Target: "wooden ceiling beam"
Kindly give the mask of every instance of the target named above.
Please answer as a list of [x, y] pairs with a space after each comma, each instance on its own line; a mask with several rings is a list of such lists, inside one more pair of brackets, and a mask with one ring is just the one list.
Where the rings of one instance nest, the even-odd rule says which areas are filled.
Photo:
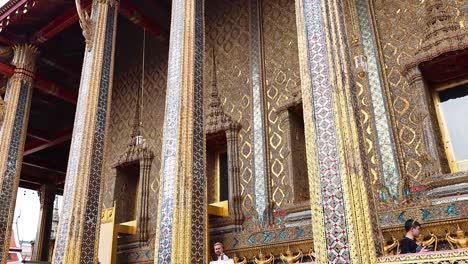
[[68, 127], [66, 128], [61, 130], [55, 133], [55, 134], [52, 138], [54, 139], [49, 142], [44, 142], [40, 140], [35, 140], [27, 144], [26, 143], [25, 150], [23, 156], [26, 156], [37, 152], [46, 149], [63, 143], [71, 139], [72, 135], [73, 127]]
[[[32, 35], [30, 42], [34, 44], [39, 45], [47, 41], [71, 26], [76, 23], [79, 19], [78, 15], [76, 11], [76, 7], [72, 7], [66, 11], [61, 15], [52, 20], [52, 21]], [[91, 6], [91, 0], [86, 0], [82, 2], [84, 10], [89, 10]]]
[[[44, 93], [54, 96], [72, 104], [76, 104], [77, 99], [78, 95], [77, 93], [73, 91], [46, 79], [41, 76], [36, 75], [34, 84], [37, 89]], [[9, 77], [13, 75], [15, 67], [12, 65], [5, 62], [0, 62], [0, 73], [1, 73]]]
[[7, 20], [9, 24], [10, 23], [15, 20], [19, 11], [19, 8], [25, 5], [28, 1], [29, 0], [19, 0], [11, 6], [7, 6], [9, 5], [8, 1], [6, 4], [6, 8], [8, 8], [4, 13], [0, 15], [0, 22], [2, 22], [6, 23]]
[[122, 15], [138, 26], [145, 29], [156, 38], [167, 38], [168, 32], [164, 29], [158, 24], [153, 21], [150, 17], [146, 15], [137, 7], [128, 0], [122, 0], [120, 4], [119, 10]]
[[46, 136], [47, 134], [46, 132], [37, 130], [36, 129], [32, 130], [33, 129], [29, 128], [28, 127], [27, 136], [32, 138], [36, 140], [40, 140], [44, 142], [50, 142], [50, 140], [48, 136]]

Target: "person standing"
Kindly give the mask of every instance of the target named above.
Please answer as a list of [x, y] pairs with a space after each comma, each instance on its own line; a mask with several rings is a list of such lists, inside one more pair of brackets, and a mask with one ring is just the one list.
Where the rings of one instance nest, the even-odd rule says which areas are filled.
[[228, 256], [224, 254], [224, 248], [222, 243], [220, 242], [216, 242], [214, 245], [214, 250], [217, 257], [217, 260], [228, 260], [229, 258]]
[[406, 234], [404, 238], [400, 241], [400, 254], [404, 254], [424, 252], [428, 252], [429, 250], [421, 244], [417, 244], [415, 240], [415, 237], [419, 236], [419, 235], [421, 231], [421, 227], [420, 223], [415, 220], [411, 219], [410, 219], [405, 222], [405, 228]]

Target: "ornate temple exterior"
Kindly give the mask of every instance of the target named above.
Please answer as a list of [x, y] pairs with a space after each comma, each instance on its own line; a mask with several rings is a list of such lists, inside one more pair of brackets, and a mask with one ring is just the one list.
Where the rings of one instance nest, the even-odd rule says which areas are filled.
[[[225, 253], [239, 263], [307, 263], [468, 263], [468, 196], [468, 120], [468, 2], [455, 0], [388, 1], [378, 0], [160, 0], [128, 1], [121, 0], [63, 1], [51, 7], [43, 0], [27, 1], [12, 0], [0, 9], [0, 71], [4, 76], [0, 96], [0, 260], [7, 261], [17, 186], [41, 190], [41, 219], [34, 259], [60, 263], [210, 263], [214, 242], [223, 242]], [[436, 248], [432, 253], [399, 256], [399, 241], [404, 235], [404, 222], [410, 218], [421, 222], [423, 229], [419, 242]], [[53, 209], [47, 196], [63, 193], [64, 199], [53, 251], [47, 246]], [[45, 137], [37, 134], [50, 128]]]

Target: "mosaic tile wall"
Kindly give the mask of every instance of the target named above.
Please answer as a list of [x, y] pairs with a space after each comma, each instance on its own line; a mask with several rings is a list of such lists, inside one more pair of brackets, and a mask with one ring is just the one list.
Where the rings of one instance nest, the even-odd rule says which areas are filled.
[[[140, 89], [142, 57], [141, 51], [142, 47], [143, 32], [128, 22], [119, 21], [119, 32], [117, 36], [116, 59], [109, 129], [103, 196], [103, 208], [111, 207], [114, 199], [115, 172], [112, 167], [118, 160], [121, 154], [124, 153], [130, 141], [131, 129], [137, 97], [137, 89]], [[161, 155], [162, 129], [164, 116], [164, 109], [166, 90], [167, 62], [167, 45], [153, 39], [147, 32], [146, 39], [145, 72], [145, 82], [143, 96], [141, 122], [142, 120], [142, 134], [147, 144], [155, 154], [149, 179], [150, 185], [149, 205], [148, 209], [149, 219], [148, 225], [149, 229], [149, 236], [148, 247], [152, 253], [154, 249], [154, 237], [157, 218], [159, 179], [159, 174]], [[148, 249], [141, 248], [122, 252], [119, 257], [123, 261], [137, 261], [130, 258], [137, 256], [138, 261], [151, 259], [154, 257], [145, 253]]]
[[[253, 143], [252, 131], [253, 127], [250, 67], [250, 56], [244, 49], [250, 45], [249, 20], [249, 2], [241, 0], [231, 1], [206, 1], [206, 2], [206, 52], [211, 52], [215, 40], [217, 63], [218, 89], [225, 111], [241, 124], [242, 128], [239, 134], [242, 202], [246, 222], [244, 228], [255, 228], [261, 224], [252, 212], [254, 208], [255, 194], [255, 185], [253, 169]], [[264, 116], [268, 125], [266, 139], [268, 146], [269, 167], [267, 176], [272, 179], [271, 193], [274, 206], [273, 210], [279, 210], [288, 206], [292, 206], [291, 187], [288, 176], [289, 168], [287, 160], [289, 149], [285, 135], [289, 127], [278, 117], [277, 109], [287, 98], [291, 97], [291, 91], [300, 85], [297, 57], [297, 51], [294, 2], [276, 0], [272, 1], [262, 1], [262, 19], [265, 59], [265, 76], [266, 86], [264, 95], [266, 102], [266, 112]], [[208, 89], [211, 81], [212, 59], [210, 55], [205, 57], [205, 88]]]
[[[285, 101], [291, 97], [294, 90], [300, 89], [300, 80], [297, 43], [295, 4], [294, 1], [271, 0], [264, 1], [262, 6], [264, 55], [265, 65], [266, 94], [267, 107], [265, 115], [267, 119], [268, 125], [267, 141], [269, 145], [270, 169], [269, 171], [272, 184], [271, 189], [271, 197], [275, 207], [282, 208], [293, 206], [293, 198], [291, 194], [292, 184], [301, 184], [306, 186], [305, 190], [308, 192], [308, 181], [292, 183], [289, 174], [293, 173], [289, 167], [288, 158], [290, 154], [290, 147], [288, 141], [287, 133], [290, 128], [288, 123], [281, 119], [278, 112], [278, 108], [284, 105]], [[301, 170], [305, 180], [307, 179], [306, 167], [297, 167], [296, 170]]]
[[[237, 0], [233, 1], [221, 0], [205, 0], [205, 52], [211, 55], [211, 50], [215, 47], [217, 62], [217, 79], [219, 95], [223, 105], [224, 111], [241, 124], [242, 128], [239, 133], [239, 151], [242, 200], [242, 208], [245, 215], [251, 215], [255, 208], [253, 163], [252, 116], [249, 56], [248, 50], [250, 37], [249, 32], [249, 21], [248, 0]], [[205, 56], [204, 77], [205, 89], [209, 89], [211, 83], [212, 65], [212, 56]], [[209, 91], [205, 90], [205, 112], [207, 107]]]
[[[302, 225], [311, 225], [304, 223], [292, 228], [285, 228], [284, 216], [279, 212], [293, 204], [289, 195], [291, 184], [288, 180], [287, 147], [285, 132], [288, 127], [278, 119], [276, 111], [282, 101], [291, 96], [291, 91], [299, 86], [294, 3], [280, 0], [264, 1], [263, 22], [265, 47], [265, 79], [267, 83], [266, 98], [268, 130], [266, 141], [269, 145], [270, 166], [273, 198], [275, 207], [273, 215], [275, 219], [274, 226], [263, 229], [255, 217], [255, 180], [253, 172], [252, 118], [252, 92], [250, 66], [250, 55], [245, 49], [250, 46], [249, 19], [249, 0], [228, 1], [222, 0], [206, 0], [205, 5], [206, 10], [205, 17], [205, 52], [211, 55], [212, 47], [216, 48], [218, 88], [224, 110], [243, 126], [239, 134], [242, 204], [246, 220], [245, 227], [252, 236], [250, 240], [237, 233], [227, 237], [229, 245], [234, 245], [237, 238], [236, 248], [251, 245], [271, 244], [274, 240], [282, 242], [311, 239], [312, 231]], [[117, 161], [118, 157], [125, 149], [130, 139], [133, 112], [140, 75], [140, 47], [138, 43], [121, 50], [122, 36], [126, 39], [140, 39], [142, 33], [137, 31], [118, 35], [116, 54], [116, 70], [112, 104], [106, 172], [104, 200], [104, 206], [111, 207], [114, 193], [111, 165]], [[163, 111], [153, 110], [159, 106], [164, 105], [166, 84], [167, 51], [158, 52], [157, 44], [147, 42], [147, 50], [145, 90], [143, 106], [147, 111], [143, 110], [143, 134], [155, 154], [151, 175], [151, 191], [156, 192], [159, 185], [158, 175], [161, 164], [162, 127], [164, 116]], [[121, 253], [120, 258], [131, 262], [144, 261], [153, 258], [152, 243], [148, 249], [130, 250]], [[209, 89], [211, 81], [212, 57], [205, 55], [204, 78], [205, 89]], [[157, 219], [155, 214], [157, 203], [155, 195], [150, 195], [150, 228], [155, 228]], [[279, 230], [262, 240], [259, 235], [263, 232], [270, 233], [272, 228]], [[204, 97], [206, 110], [209, 92], [205, 90]], [[280, 45], [274, 45], [278, 40], [278, 33], [286, 36], [281, 38]], [[132, 59], [118, 59], [133, 54]], [[119, 30], [127, 26], [119, 23]], [[150, 243], [154, 241], [150, 233]], [[136, 50], [130, 53], [128, 49]]]
[[[395, 138], [395, 142], [400, 146], [404, 171], [401, 175], [408, 178], [410, 187], [419, 185], [424, 176], [425, 172], [431, 169], [430, 165], [425, 165], [420, 154], [423, 139], [416, 116], [418, 105], [414, 100], [416, 91], [411, 90], [401, 72], [402, 60], [412, 56], [418, 47], [422, 40], [424, 31], [420, 29], [425, 27], [423, 19], [425, 16], [424, 1], [412, 1], [410, 0], [400, 1], [390, 4], [386, 1], [378, 0], [373, 3], [375, 20], [382, 54], [383, 66], [383, 77], [386, 81], [389, 102], [390, 108], [388, 109], [390, 114], [394, 115], [396, 121]], [[461, 7], [463, 1], [453, 1], [454, 4]], [[466, 21], [466, 16], [459, 19]]]

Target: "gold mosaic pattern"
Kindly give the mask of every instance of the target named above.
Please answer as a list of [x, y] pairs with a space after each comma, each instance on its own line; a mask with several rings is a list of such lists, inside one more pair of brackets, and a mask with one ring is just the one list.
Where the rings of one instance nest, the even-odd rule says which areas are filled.
[[[154, 241], [153, 236], [156, 226], [158, 202], [157, 196], [159, 188], [159, 177], [161, 154], [161, 147], [164, 117], [164, 109], [166, 90], [167, 58], [167, 47], [161, 47], [156, 44], [154, 40], [147, 40], [146, 50], [145, 73], [145, 81], [142, 106], [143, 106], [141, 117], [142, 125], [141, 131], [149, 148], [155, 153], [149, 178], [150, 185], [149, 206], [148, 208], [149, 220], [148, 224], [150, 237], [149, 245], [153, 248]], [[140, 89], [141, 71], [141, 65], [132, 65], [129, 68], [115, 74], [108, 139], [107, 160], [105, 171], [103, 202], [103, 208], [107, 208], [111, 207], [114, 199], [115, 175], [115, 171], [112, 167], [118, 160], [121, 154], [125, 152], [131, 139], [132, 124], [137, 96], [136, 90]]]
[[[378, 40], [381, 51], [381, 58], [383, 62], [383, 78], [386, 85], [387, 98], [390, 99], [390, 106], [389, 110], [395, 121], [396, 129], [394, 126], [395, 143], [399, 144], [400, 154], [402, 157], [402, 170], [403, 174], [413, 181], [415, 186], [422, 180], [421, 175], [432, 168], [425, 166], [422, 157], [422, 141], [420, 127], [416, 116], [418, 108], [417, 95], [417, 91], [412, 91], [408, 85], [406, 80], [401, 73], [403, 61], [412, 56], [417, 50], [421, 44], [424, 31], [420, 28], [425, 28], [424, 21], [425, 11], [423, 1], [403, 0], [405, 1], [390, 2], [381, 0], [377, 0], [372, 3], [375, 17]], [[454, 1], [454, 2], [460, 8], [464, 1]], [[460, 19], [461, 24], [466, 18]]]
[[[245, 216], [254, 209], [254, 181], [252, 167], [252, 157], [253, 153], [251, 125], [252, 118], [249, 67], [249, 54], [247, 51], [249, 44], [249, 24], [248, 1], [244, 0], [235, 1], [217, 0], [206, 0], [205, 5], [206, 9], [205, 16], [205, 53], [210, 54], [213, 47], [216, 49], [217, 69], [217, 80], [219, 95], [222, 102], [225, 113], [241, 124], [242, 128], [239, 132], [239, 151], [241, 183], [242, 207]], [[207, 109], [209, 100], [208, 100], [212, 68], [212, 57], [206, 54], [204, 67], [205, 95], [205, 110]]]
[[273, 0], [271, 1], [263, 1], [263, 43], [265, 66], [266, 91], [268, 128], [267, 139], [269, 145], [268, 152], [270, 170], [271, 188], [271, 195], [275, 206], [283, 208], [293, 202], [292, 191], [290, 186], [293, 184], [288, 177], [292, 168], [289, 168], [288, 159], [290, 153], [286, 135], [289, 125], [281, 119], [277, 110], [288, 99], [292, 97], [292, 91], [300, 89], [299, 63], [298, 59], [296, 25], [295, 16], [295, 6], [293, 1]]

